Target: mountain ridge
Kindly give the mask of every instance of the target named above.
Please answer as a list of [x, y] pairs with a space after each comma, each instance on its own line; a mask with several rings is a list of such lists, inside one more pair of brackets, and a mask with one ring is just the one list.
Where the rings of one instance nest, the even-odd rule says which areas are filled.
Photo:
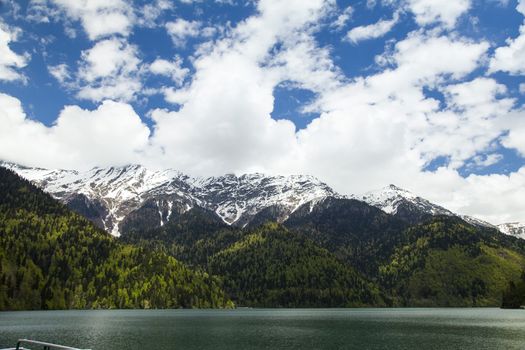
[[187, 176], [176, 170], [151, 171], [141, 165], [130, 165], [122, 167], [96, 168], [83, 172], [68, 170], [53, 170], [25, 167], [10, 163], [2, 164], [29, 180], [58, 199], [68, 204], [76, 202], [80, 207], [76, 210], [87, 216], [86, 211], [92, 212], [91, 216], [102, 228], [116, 236], [120, 235], [119, 225], [131, 214], [141, 209], [144, 205], [157, 206], [158, 220], [155, 225], [161, 226], [175, 214], [181, 214], [193, 207], [198, 206], [214, 211], [225, 223], [242, 227], [248, 225], [251, 219], [263, 209], [278, 205], [283, 213], [281, 222], [291, 213], [305, 203], [328, 196], [339, 197], [337, 193], [324, 183], [312, 176], [304, 175], [278, 176], [268, 176], [258, 173], [238, 176], [231, 174], [218, 177], [199, 178]]
[[506, 234], [525, 239], [525, 225], [510, 223], [495, 225], [470, 216], [458, 214], [393, 184], [377, 190], [358, 195], [345, 196], [338, 193], [325, 183], [311, 175], [270, 176], [260, 173], [237, 175], [232, 174], [210, 177], [191, 177], [173, 169], [154, 171], [137, 164], [118, 167], [94, 168], [87, 171], [65, 170], [55, 170], [27, 167], [12, 163], [0, 162], [4, 166], [26, 178], [115, 236], [119, 236], [128, 227], [161, 227], [174, 216], [179, 215], [196, 206], [215, 212], [226, 224], [241, 227], [247, 227], [270, 221], [283, 222], [300, 207], [308, 203], [312, 208], [327, 197], [357, 199], [413, 224], [418, 223], [437, 215], [456, 216], [476, 226], [495, 228]]

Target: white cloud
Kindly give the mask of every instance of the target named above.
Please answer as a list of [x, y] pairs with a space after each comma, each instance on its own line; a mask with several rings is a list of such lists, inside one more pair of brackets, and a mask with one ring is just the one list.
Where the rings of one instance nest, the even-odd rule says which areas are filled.
[[45, 23], [63, 21], [66, 35], [72, 38], [76, 38], [76, 30], [72, 28], [72, 21], [79, 21], [90, 40], [97, 40], [114, 35], [128, 36], [136, 25], [150, 28], [159, 26], [158, 19], [166, 12], [175, 8], [171, 0], [156, 0], [148, 2], [141, 6], [130, 1], [120, 0], [31, 0], [28, 5], [27, 12], [27, 20]]
[[408, 9], [414, 13], [416, 22], [420, 25], [424, 26], [439, 23], [449, 28], [453, 28], [460, 16], [466, 13], [471, 7], [471, 0], [457, 0], [449, 1], [427, 0], [405, 0]]
[[381, 20], [373, 24], [369, 25], [356, 27], [352, 29], [347, 33], [346, 38], [352, 42], [355, 43], [366, 40], [379, 38], [390, 32], [399, 20], [399, 16], [396, 12], [391, 20]]
[[112, 38], [97, 42], [91, 49], [82, 52], [80, 66], [77, 76], [79, 90], [77, 94], [78, 98], [96, 101], [101, 101], [105, 99], [115, 99], [125, 101], [129, 101], [133, 99], [142, 86], [140, 75], [141, 61], [138, 55], [138, 51], [137, 47], [128, 43], [124, 39]]
[[491, 59], [489, 72], [493, 73], [499, 71], [504, 71], [512, 74], [525, 75], [525, 24], [520, 29], [520, 36], [514, 39], [507, 39], [507, 46], [500, 47], [496, 49], [494, 57]]
[[71, 79], [71, 77], [68, 65], [63, 63], [53, 66], [49, 66], [48, 69], [49, 73], [60, 83], [63, 84], [67, 84], [67, 81]]
[[29, 58], [27, 54], [18, 54], [11, 50], [9, 44], [17, 39], [17, 34], [18, 30], [15, 28], [10, 28], [5, 24], [0, 21], [0, 80], [8, 81], [23, 80], [26, 78], [17, 70], [26, 66]]
[[[456, 212], [469, 214], [495, 224], [519, 221], [523, 221], [523, 199], [525, 195], [525, 166], [520, 169], [508, 175], [497, 174], [485, 175], [471, 175], [465, 178], [453, 171], [442, 168], [433, 175], [436, 179], [427, 182], [427, 195], [430, 199], [438, 202]], [[413, 188], [419, 190], [418, 186]]]
[[502, 138], [502, 144], [506, 147], [515, 149], [525, 158], [525, 110], [523, 107], [520, 109], [508, 114], [504, 120], [505, 126], [508, 130], [508, 134]]
[[478, 167], [486, 167], [494, 165], [498, 163], [504, 158], [503, 155], [495, 153], [491, 154], [474, 156], [473, 161], [474, 165]]
[[189, 73], [189, 69], [182, 67], [183, 62], [181, 58], [177, 56], [173, 61], [169, 61], [164, 59], [158, 58], [153, 62], [149, 65], [149, 70], [154, 74], [162, 75], [170, 77], [177, 86], [181, 86], [184, 80]]
[[147, 27], [155, 27], [159, 25], [157, 22], [158, 18], [165, 12], [174, 9], [174, 3], [168, 0], [155, 0], [155, 2], [146, 4], [140, 9], [137, 21], [140, 25]]
[[525, 16], [525, 1], [522, 0], [518, 0], [517, 11], [521, 13], [521, 14]]
[[108, 101], [104, 102], [95, 110], [91, 111], [82, 109], [77, 106], [65, 106], [53, 126], [48, 127], [38, 122], [28, 119], [22, 108], [20, 101], [13, 97], [0, 93], [0, 141], [0, 159], [19, 162], [30, 165], [43, 165], [62, 168], [79, 168], [84, 169], [96, 166], [122, 165], [139, 161], [141, 152], [147, 146], [149, 133], [149, 129], [143, 124], [130, 105]]
[[133, 8], [128, 2], [121, 0], [50, 0], [53, 4], [66, 13], [69, 18], [81, 21], [83, 27], [88, 36], [92, 41], [113, 34], [119, 34], [127, 36], [131, 31], [134, 20]]
[[[514, 38], [508, 38], [506, 42], [507, 45], [496, 49], [494, 55], [490, 60], [489, 73], [493, 73], [499, 71], [507, 72], [514, 75], [525, 75], [525, 22], [520, 28], [520, 33], [518, 37]], [[525, 1], [519, 0], [516, 10], [525, 16]]]
[[174, 21], [166, 23], [166, 29], [171, 38], [173, 42], [176, 46], [184, 46], [188, 38], [195, 37], [199, 36], [200, 33], [201, 23], [197, 21], [188, 21], [181, 18]]
[[340, 13], [335, 21], [332, 25], [334, 27], [339, 30], [343, 29], [346, 25], [352, 18], [353, 12], [354, 14], [354, 9], [350, 6], [348, 6]]

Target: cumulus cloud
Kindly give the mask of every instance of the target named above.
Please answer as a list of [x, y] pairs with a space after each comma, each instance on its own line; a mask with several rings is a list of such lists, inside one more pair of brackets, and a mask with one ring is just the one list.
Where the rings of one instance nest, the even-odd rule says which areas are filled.
[[273, 0], [264, 0], [258, 6], [260, 15], [250, 18], [237, 27], [231, 36], [218, 43], [213, 51], [195, 61], [196, 72], [189, 88], [176, 97], [185, 99], [183, 106], [176, 113], [158, 109], [151, 114], [155, 124], [152, 146], [166, 151], [164, 161], [190, 173], [207, 173], [218, 174], [230, 171], [243, 171], [268, 170], [285, 160], [282, 156], [289, 153], [295, 145], [295, 126], [289, 121], [276, 121], [270, 117], [274, 103], [273, 90], [280, 81], [280, 70], [260, 65], [265, 62], [269, 51], [278, 42], [293, 41], [290, 37], [299, 35], [325, 13], [326, 6], [331, 6], [331, 2], [318, 0], [306, 2], [296, 0], [284, 2]]
[[[511, 38], [507, 39], [507, 45], [500, 47], [495, 50], [495, 53], [490, 62], [489, 72], [493, 73], [498, 71], [502, 71], [517, 75], [525, 75], [525, 23], [520, 27], [519, 36], [515, 38]], [[516, 10], [525, 16], [525, 1], [520, 1]]]
[[188, 21], [181, 18], [174, 21], [166, 23], [166, 29], [171, 38], [173, 42], [176, 46], [184, 46], [188, 38], [195, 37], [199, 36], [200, 33], [201, 23], [197, 21]]
[[153, 74], [162, 75], [170, 77], [177, 86], [181, 85], [186, 77], [190, 72], [188, 68], [182, 67], [183, 62], [181, 58], [177, 56], [173, 61], [169, 61], [164, 59], [158, 58], [153, 62], [149, 65], [149, 69]]
[[18, 30], [15, 28], [11, 28], [2, 22], [0, 20], [0, 81], [7, 81], [24, 80], [24, 76], [19, 71], [19, 69], [25, 67], [29, 58], [28, 54], [18, 54], [11, 50], [9, 44], [17, 39]]
[[66, 35], [74, 39], [77, 34], [72, 25], [75, 21], [79, 21], [88, 38], [93, 41], [114, 35], [129, 36], [135, 25], [152, 28], [159, 26], [158, 19], [166, 12], [175, 8], [173, 2], [166, 0], [155, 0], [142, 5], [129, 1], [119, 0], [30, 0], [27, 9], [27, 19], [42, 23], [62, 21]]
[[81, 54], [80, 68], [77, 74], [78, 83], [78, 90], [77, 97], [93, 101], [101, 101], [105, 99], [113, 99], [125, 101], [129, 101], [133, 99], [142, 86], [140, 75], [141, 61], [138, 55], [138, 48], [134, 45], [129, 44], [125, 39], [111, 38], [97, 42], [91, 49], [83, 51]]
[[414, 14], [416, 22], [420, 25], [424, 26], [439, 23], [449, 28], [453, 28], [460, 16], [467, 12], [471, 6], [471, 0], [438, 1], [434, 0], [404, 0], [409, 10]]
[[60, 83], [62, 84], [66, 84], [69, 79], [70, 81], [71, 77], [67, 64], [62, 63], [54, 66], [49, 66], [48, 69], [49, 73]]
[[366, 40], [379, 38], [390, 32], [395, 25], [398, 21], [400, 16], [396, 12], [391, 20], [381, 20], [373, 24], [362, 26], [356, 27], [350, 30], [347, 34], [346, 38], [352, 42], [355, 43]]
[[99, 165], [106, 166], [120, 164], [122, 165], [140, 161], [140, 153], [147, 145], [150, 131], [141, 121], [140, 117], [135, 113], [132, 107], [126, 104], [108, 101], [103, 102], [95, 111], [85, 110], [77, 106], [68, 106], [64, 107], [53, 126], [49, 127], [28, 118], [24, 111], [19, 100], [8, 95], [0, 93], [0, 126], [0, 158], [5, 160], [19, 162], [29, 165], [43, 165], [61, 168], [79, 168], [84, 169]]
[[473, 158], [474, 165], [478, 167], [486, 167], [494, 165], [498, 163], [503, 159], [503, 155], [495, 153], [484, 155], [479, 155]]
[[157, 0], [153, 2], [145, 4], [139, 11], [140, 14], [137, 19], [138, 24], [147, 27], [156, 27], [160, 25], [157, 22], [158, 18], [165, 12], [174, 9], [174, 3], [168, 0]]
[[335, 21], [332, 25], [334, 27], [339, 30], [343, 29], [346, 25], [352, 18], [354, 11], [353, 7], [349, 6], [348, 6], [338, 15]]
[[[462, 213], [466, 213], [485, 220], [494, 224], [519, 221], [523, 221], [523, 196], [525, 196], [525, 166], [517, 171], [507, 175], [500, 174], [482, 175], [471, 175], [465, 178], [450, 170], [442, 169], [435, 174], [442, 177], [444, 181], [435, 181], [435, 187], [428, 189], [430, 198], [438, 201], [452, 210]], [[441, 190], [441, 194], [437, 193]]]
[[525, 109], [522, 107], [521, 109], [513, 111], [507, 114], [506, 118], [504, 120], [505, 126], [508, 132], [502, 139], [502, 144], [508, 148], [515, 149], [525, 158]]
[[128, 2], [121, 0], [50, 0], [52, 3], [65, 12], [68, 17], [80, 21], [85, 31], [90, 39], [95, 40], [112, 34], [116, 34], [128, 35], [132, 29], [133, 21], [133, 11], [132, 7]]

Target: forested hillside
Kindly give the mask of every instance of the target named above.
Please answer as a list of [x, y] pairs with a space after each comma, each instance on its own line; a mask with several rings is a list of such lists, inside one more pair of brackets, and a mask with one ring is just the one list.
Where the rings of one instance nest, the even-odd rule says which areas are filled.
[[219, 281], [206, 273], [193, 271], [172, 257], [162, 252], [123, 244], [94, 226], [84, 218], [72, 213], [60, 203], [8, 170], [0, 168], [0, 310], [35, 309], [95, 308], [129, 308], [220, 307], [233, 306], [222, 290]]
[[361, 201], [341, 198], [325, 198], [313, 207], [307, 204], [295, 211], [283, 224], [265, 223], [266, 211], [244, 229], [228, 225], [213, 211], [195, 206], [174, 216], [161, 227], [148, 229], [148, 225], [123, 227], [123, 236], [117, 240], [7, 169], [0, 170], [0, 309], [127, 308], [230, 307], [234, 303], [240, 306], [285, 307], [416, 306], [499, 306], [505, 291], [504, 306], [514, 307], [522, 302], [524, 283], [521, 274], [525, 266], [525, 241], [505, 235], [494, 229], [472, 225], [455, 216], [422, 217], [417, 223], [390, 215]]
[[468, 224], [460, 219], [443, 216], [434, 218], [426, 223], [412, 227], [404, 232], [404, 242], [398, 245], [387, 263], [379, 267], [379, 281], [385, 290], [393, 299], [394, 305], [409, 306], [496, 306], [500, 304], [503, 291], [507, 285], [508, 281], [517, 279], [525, 263], [524, 244], [519, 240], [502, 234], [494, 230], [481, 229]]

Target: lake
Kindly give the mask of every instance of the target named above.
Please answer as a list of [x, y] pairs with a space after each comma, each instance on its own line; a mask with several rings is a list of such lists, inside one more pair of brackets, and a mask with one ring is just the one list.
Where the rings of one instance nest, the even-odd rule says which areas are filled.
[[409, 349], [525, 349], [525, 310], [476, 309], [239, 309], [235, 310], [119, 310], [0, 312], [0, 347], [14, 346], [18, 338], [29, 338], [98, 350], [119, 349], [133, 350], [138, 349], [158, 350], [177, 349], [244, 349]]

